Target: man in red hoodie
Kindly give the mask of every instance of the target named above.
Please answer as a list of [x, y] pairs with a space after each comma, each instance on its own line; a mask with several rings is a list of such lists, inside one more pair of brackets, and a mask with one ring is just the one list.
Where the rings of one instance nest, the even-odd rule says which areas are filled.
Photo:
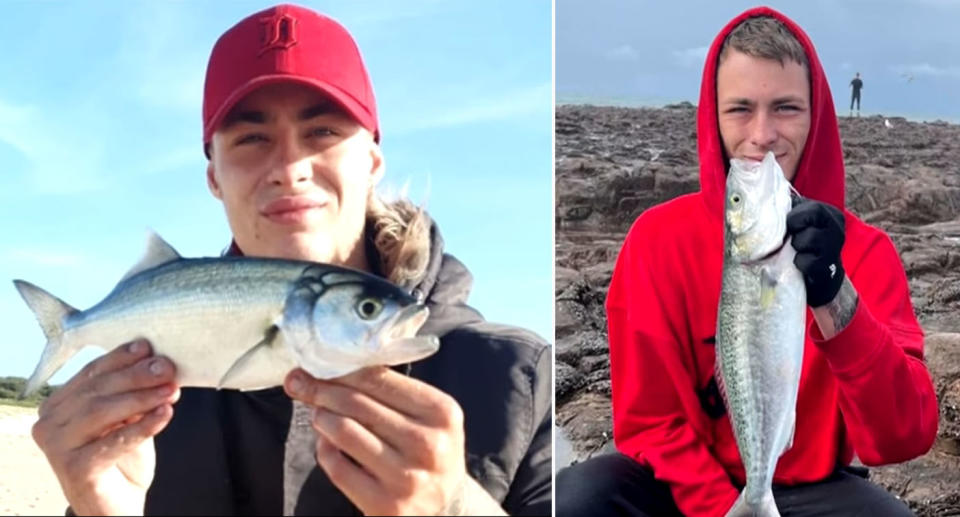
[[935, 439], [938, 414], [932, 382], [923, 362], [923, 334], [912, 309], [904, 268], [890, 238], [880, 230], [868, 225], [844, 208], [844, 166], [837, 122], [827, 80], [809, 38], [794, 22], [770, 8], [753, 8], [736, 17], [717, 35], [706, 58], [698, 110], [698, 138], [701, 190], [646, 210], [632, 225], [619, 255], [607, 297], [614, 433], [618, 454], [600, 456], [560, 472], [556, 484], [556, 514], [725, 515], [746, 480], [731, 425], [716, 387], [714, 338], [721, 285], [725, 178], [730, 158], [760, 158], [772, 150], [787, 177], [805, 199], [788, 214], [787, 225], [807, 291], [808, 322], [793, 444], [780, 458], [774, 476], [774, 496], [781, 513], [793, 515], [910, 515], [907, 506], [848, 466], [855, 454], [866, 466], [902, 462], [927, 452]]

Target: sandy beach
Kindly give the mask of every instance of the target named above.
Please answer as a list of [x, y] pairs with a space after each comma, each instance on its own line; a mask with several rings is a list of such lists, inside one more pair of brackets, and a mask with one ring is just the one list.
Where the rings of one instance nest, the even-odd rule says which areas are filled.
[[67, 505], [56, 478], [42, 453], [30, 436], [30, 430], [37, 417], [37, 409], [9, 406], [0, 404], [0, 515], [62, 515]]

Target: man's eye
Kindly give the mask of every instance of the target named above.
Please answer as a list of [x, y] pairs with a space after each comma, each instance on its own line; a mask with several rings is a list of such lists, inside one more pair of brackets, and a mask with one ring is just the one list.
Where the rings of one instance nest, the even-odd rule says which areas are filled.
[[235, 141], [235, 145], [242, 145], [266, 141], [267, 139], [265, 135], [254, 133], [256, 134], [249, 134], [241, 136]]
[[310, 130], [310, 136], [320, 137], [334, 135], [335, 133], [331, 128], [327, 127], [318, 127]]
[[745, 107], [740, 106], [736, 106], [734, 107], [726, 108], [725, 113], [743, 113], [747, 112], [747, 108]]
[[793, 105], [782, 105], [777, 107], [777, 109], [781, 111], [800, 111], [800, 107]]

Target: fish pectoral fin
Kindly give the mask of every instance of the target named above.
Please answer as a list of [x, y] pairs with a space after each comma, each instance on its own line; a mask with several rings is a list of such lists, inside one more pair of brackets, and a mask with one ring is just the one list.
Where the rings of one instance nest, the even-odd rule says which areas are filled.
[[243, 376], [249, 367], [256, 364], [254, 358], [260, 354], [271, 352], [271, 347], [278, 333], [279, 328], [275, 325], [271, 325], [266, 331], [263, 339], [242, 355], [236, 360], [218, 382], [217, 389], [221, 389], [232, 381]]
[[796, 426], [796, 420], [795, 409], [794, 412], [790, 429], [790, 433], [789, 437], [784, 446], [783, 451], [780, 452], [781, 457], [784, 453], [792, 448], [795, 436]]
[[762, 268], [760, 276], [761, 284], [761, 289], [760, 304], [762, 309], [767, 309], [774, 303], [776, 287], [778, 283], [778, 279], [766, 268]]
[[149, 233], [146, 251], [140, 260], [122, 277], [121, 282], [141, 272], [155, 267], [165, 263], [181, 259], [182, 258], [176, 250], [156, 233], [152, 229]]

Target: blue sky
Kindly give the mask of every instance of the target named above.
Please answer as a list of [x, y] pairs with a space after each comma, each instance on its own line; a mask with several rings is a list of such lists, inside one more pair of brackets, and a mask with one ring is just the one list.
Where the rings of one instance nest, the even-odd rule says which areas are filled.
[[[862, 114], [878, 114], [924, 119], [942, 119], [960, 123], [960, 36], [956, 24], [960, 17], [960, 0], [814, 0], [806, 1], [770, 1], [765, 3], [791, 17], [807, 32], [816, 47], [828, 77], [839, 115], [848, 114], [850, 95], [849, 82], [858, 70], [864, 82], [861, 102]], [[708, 45], [726, 22], [744, 10], [762, 3], [739, 0], [719, 2], [711, 0], [688, 0], [672, 2], [645, 0], [556, 0], [556, 63], [557, 101], [657, 105], [684, 100], [697, 103], [702, 68]]]
[[[201, 2], [6, 2], [0, 26], [0, 122], [0, 280], [0, 312], [5, 322], [0, 375], [30, 375], [44, 343], [42, 332], [9, 280], [19, 278], [33, 282], [80, 309], [99, 301], [139, 257], [151, 227], [187, 257], [217, 255], [231, 239], [221, 206], [207, 191], [201, 140], [202, 85], [208, 52], [220, 34], [242, 18], [274, 3], [261, 1]], [[385, 189], [395, 191], [407, 183], [411, 199], [424, 203], [439, 224], [448, 250], [468, 265], [476, 280], [471, 302], [490, 320], [524, 326], [553, 341], [553, 315], [551, 4], [544, 1], [509, 2], [371, 1], [300, 2], [340, 20], [355, 36], [372, 77], [379, 108], [387, 168]], [[98, 352], [88, 349], [69, 363], [52, 381], [63, 382]]]

